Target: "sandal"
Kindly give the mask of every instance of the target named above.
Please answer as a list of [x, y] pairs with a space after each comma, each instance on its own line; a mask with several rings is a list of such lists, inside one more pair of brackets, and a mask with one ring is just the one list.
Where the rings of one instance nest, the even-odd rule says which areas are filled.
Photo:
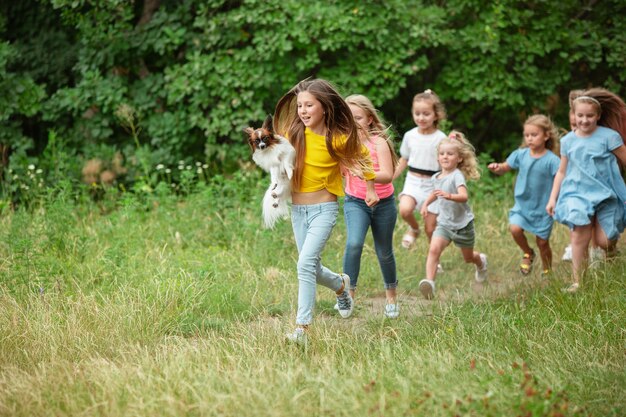
[[534, 250], [530, 252], [532, 253], [526, 253], [524, 254], [520, 264], [519, 269], [521, 274], [527, 276], [525, 275], [531, 274], [530, 273], [532, 269], [532, 264], [534, 260], [535, 256]]
[[402, 241], [401, 243], [404, 248], [408, 249], [412, 246], [419, 235], [420, 234], [420, 230], [419, 229], [415, 229], [409, 228], [405, 233], [403, 236]]

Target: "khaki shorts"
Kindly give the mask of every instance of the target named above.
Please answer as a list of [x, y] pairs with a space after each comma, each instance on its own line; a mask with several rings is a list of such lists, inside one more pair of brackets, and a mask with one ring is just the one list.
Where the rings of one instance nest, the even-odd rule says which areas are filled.
[[475, 238], [474, 221], [472, 220], [464, 228], [456, 230], [451, 229], [444, 226], [437, 225], [435, 230], [433, 233], [433, 237], [439, 237], [452, 242], [459, 248], [473, 248], [475, 243]]

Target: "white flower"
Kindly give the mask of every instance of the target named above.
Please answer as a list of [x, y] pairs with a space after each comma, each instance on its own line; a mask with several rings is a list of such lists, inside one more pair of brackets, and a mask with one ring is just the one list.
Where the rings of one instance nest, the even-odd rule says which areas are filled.
[[35, 165], [31, 164], [29, 166], [28, 164], [28, 169], [31, 170], [35, 170]]
[[198, 173], [196, 174], [202, 174], [203, 170], [202, 172], [202, 168], [197, 168], [196, 172]]
[[200, 167], [202, 165], [201, 162], [197, 162], [195, 163], [196, 167]]
[[202, 167], [204, 169], [208, 169], [208, 164], [203, 164]]
[[185, 169], [184, 168], [184, 165], [178, 165], [178, 169], [181, 170]]
[[191, 168], [191, 165], [187, 165], [185, 168], [187, 169], [185, 170], [191, 170], [192, 166]]
[[166, 168], [165, 171], [166, 175], [167, 174], [171, 173], [171, 169], [170, 168]]
[[162, 164], [158, 164], [156, 167], [157, 170], [161, 170], [164, 169], [164, 165]]
[[41, 169], [37, 169], [36, 172], [36, 174], [40, 174], [44, 171]]

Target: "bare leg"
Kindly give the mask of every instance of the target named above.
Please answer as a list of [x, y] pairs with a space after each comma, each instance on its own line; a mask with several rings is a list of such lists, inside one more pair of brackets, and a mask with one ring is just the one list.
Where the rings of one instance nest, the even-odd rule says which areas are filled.
[[475, 252], [473, 248], [461, 248], [461, 251], [465, 262], [467, 263], [471, 263], [475, 264], [478, 269], [482, 268], [483, 266], [482, 260], [480, 258], [480, 253], [476, 251]]
[[387, 304], [396, 304], [397, 295], [397, 291], [396, 288], [391, 288], [393, 289], [386, 289], [386, 296]]
[[438, 216], [432, 213], [429, 213], [424, 220], [424, 228], [429, 242], [431, 242], [433, 233], [436, 227], [437, 217]]
[[588, 249], [591, 238], [592, 225], [590, 224], [583, 226], [574, 226], [574, 229], [570, 233], [570, 239], [572, 247], [572, 267], [574, 284], [579, 284], [581, 276], [588, 262]]
[[520, 248], [524, 254], [532, 254], [533, 252], [532, 248], [529, 245], [523, 229], [517, 225], [511, 224], [509, 227], [512, 236], [515, 242]]
[[552, 269], [552, 251], [548, 240], [545, 240], [537, 236], [536, 237], [536, 243], [539, 249], [543, 267], [543, 271], [548, 271]]
[[437, 266], [439, 262], [441, 255], [443, 251], [451, 242], [440, 237], [433, 237], [430, 244], [429, 249], [426, 265], [426, 278], [434, 281], [437, 271]]
[[400, 196], [399, 209], [399, 213], [402, 218], [411, 228], [415, 230], [419, 230], [419, 225], [414, 215], [414, 213], [416, 206], [416, 201], [411, 197], [406, 195]]

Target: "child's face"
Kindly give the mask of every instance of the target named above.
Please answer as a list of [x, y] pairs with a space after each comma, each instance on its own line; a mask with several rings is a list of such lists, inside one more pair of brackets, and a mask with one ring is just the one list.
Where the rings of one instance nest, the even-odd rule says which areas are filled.
[[541, 127], [531, 124], [525, 124], [523, 132], [525, 144], [533, 151], [541, 151], [545, 149], [545, 145], [549, 138], [545, 131]]
[[439, 145], [438, 156], [438, 161], [443, 171], [449, 172], [455, 169], [462, 160], [459, 154], [458, 149], [455, 145], [447, 143]]
[[323, 107], [317, 98], [307, 91], [298, 93], [297, 102], [298, 115], [305, 126], [310, 128], [314, 132], [321, 135], [325, 134], [324, 113]]
[[590, 103], [582, 102], [577, 102], [574, 109], [576, 120], [577, 133], [584, 136], [589, 135], [597, 128], [597, 123], [600, 117], [594, 105]]
[[413, 102], [412, 109], [412, 113], [413, 119], [415, 123], [418, 127], [421, 133], [432, 133], [435, 129], [434, 123], [436, 122], [437, 118], [433, 104], [429, 101], [425, 100], [421, 100]]
[[351, 104], [349, 104], [350, 109], [357, 124], [367, 131], [369, 131], [372, 121], [372, 117], [367, 114], [365, 110], [358, 106]]

